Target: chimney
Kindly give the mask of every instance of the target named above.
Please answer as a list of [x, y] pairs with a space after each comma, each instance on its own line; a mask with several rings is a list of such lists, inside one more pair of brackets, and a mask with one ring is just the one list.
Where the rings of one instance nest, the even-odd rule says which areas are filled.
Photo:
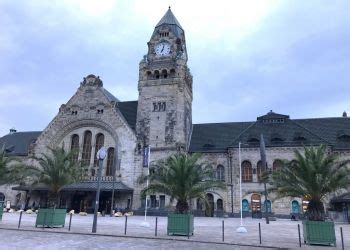
[[345, 110], [342, 115], [342, 117], [347, 118], [347, 114]]
[[10, 130], [10, 134], [16, 133], [18, 131], [14, 128], [11, 128]]

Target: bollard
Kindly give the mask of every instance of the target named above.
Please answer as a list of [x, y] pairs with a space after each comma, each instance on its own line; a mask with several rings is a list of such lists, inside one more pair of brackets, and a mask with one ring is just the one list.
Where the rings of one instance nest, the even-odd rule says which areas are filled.
[[155, 236], [157, 236], [157, 227], [158, 217], [156, 217], [155, 228]]
[[342, 250], [346, 249], [344, 247], [343, 233], [342, 227], [340, 227], [341, 238], [342, 246]]
[[260, 244], [262, 244], [261, 233], [261, 226], [259, 222], [259, 236]]
[[222, 220], [222, 240], [224, 243], [224, 220]]
[[[20, 214], [18, 225], [18, 230], [20, 228], [22, 216], [23, 211], [21, 211]], [[1, 208], [0, 207], [0, 209], [1, 209]]]
[[298, 231], [299, 243], [300, 249], [301, 247], [301, 239], [300, 228], [300, 224], [298, 224]]
[[72, 215], [73, 215], [71, 212], [70, 217], [68, 230], [69, 232], [71, 229], [71, 228]]
[[124, 233], [126, 236], [127, 228], [127, 224], [128, 216], [125, 216], [125, 228]]

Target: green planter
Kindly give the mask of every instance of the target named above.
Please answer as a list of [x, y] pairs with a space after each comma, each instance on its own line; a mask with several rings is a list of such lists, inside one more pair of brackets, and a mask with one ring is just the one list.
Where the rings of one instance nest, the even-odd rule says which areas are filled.
[[334, 222], [330, 221], [310, 221], [304, 220], [303, 223], [303, 231], [304, 243], [310, 244], [329, 245], [334, 244], [332, 245], [336, 246], [336, 242], [335, 231]]
[[56, 209], [52, 208], [48, 209], [44, 209], [40, 208], [37, 215], [35, 227], [39, 226], [46, 227], [57, 227], [62, 226], [63, 228], [65, 224], [66, 210], [67, 209]]
[[2, 201], [0, 201], [0, 222], [2, 220], [3, 210], [4, 209], [3, 206], [4, 202]]
[[176, 235], [193, 235], [194, 227], [194, 216], [191, 214], [168, 214], [167, 232], [168, 236], [169, 234]]

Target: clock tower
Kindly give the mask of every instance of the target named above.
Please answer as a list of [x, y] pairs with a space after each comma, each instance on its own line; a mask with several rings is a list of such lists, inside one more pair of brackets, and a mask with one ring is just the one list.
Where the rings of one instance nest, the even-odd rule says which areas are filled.
[[150, 145], [153, 152], [157, 151], [187, 149], [192, 128], [192, 76], [187, 65], [187, 51], [184, 31], [169, 7], [168, 10], [156, 26], [148, 44], [148, 53], [144, 56], [139, 65], [139, 76], [138, 89], [139, 93], [137, 115], [137, 135], [140, 146]]

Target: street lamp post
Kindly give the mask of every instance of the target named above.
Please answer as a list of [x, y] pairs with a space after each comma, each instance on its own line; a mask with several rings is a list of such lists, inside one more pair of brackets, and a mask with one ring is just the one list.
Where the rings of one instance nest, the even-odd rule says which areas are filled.
[[96, 155], [98, 160], [99, 167], [98, 172], [97, 188], [96, 193], [95, 203], [94, 216], [93, 220], [92, 233], [96, 233], [97, 227], [97, 216], [99, 205], [100, 187], [101, 177], [102, 173], [103, 161], [107, 155], [106, 150], [104, 147], [101, 147], [98, 151]]
[[[260, 150], [261, 160], [262, 166], [264, 170], [264, 174], [266, 175], [267, 174], [267, 170], [266, 157], [265, 144], [263, 134], [261, 134], [260, 139]], [[268, 209], [268, 196], [266, 184], [266, 180], [265, 179], [263, 180], [264, 184], [265, 202], [265, 212], [266, 224], [269, 224]]]
[[239, 142], [238, 145], [238, 154], [239, 162], [240, 176], [240, 180], [239, 184], [240, 188], [240, 226], [236, 231], [240, 233], [246, 233], [247, 231], [247, 230], [243, 225], [243, 218], [242, 214], [243, 210], [242, 201], [242, 175], [241, 158], [241, 142]]

